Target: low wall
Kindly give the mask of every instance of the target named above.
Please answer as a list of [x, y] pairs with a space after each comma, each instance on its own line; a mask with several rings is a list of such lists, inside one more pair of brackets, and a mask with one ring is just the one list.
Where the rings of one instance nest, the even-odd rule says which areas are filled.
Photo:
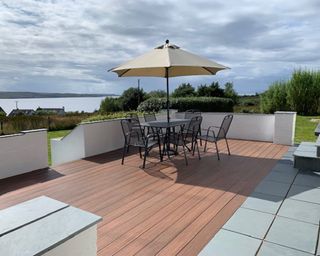
[[[233, 114], [233, 120], [228, 134], [228, 138], [248, 140], [268, 141], [273, 142], [274, 129], [275, 115], [257, 114], [233, 113], [202, 113], [203, 120], [202, 123], [202, 128], [205, 129], [211, 126], [220, 126], [224, 117], [229, 114]], [[183, 118], [184, 113], [176, 113], [176, 118]]]
[[24, 131], [20, 133], [11, 135], [0, 136], [0, 179], [1, 179], [44, 168], [48, 167], [48, 155], [47, 134], [47, 130], [45, 129], [36, 130]]
[[[55, 139], [51, 140], [52, 163], [55, 165], [64, 163], [118, 149], [122, 148], [124, 141], [120, 122], [120, 118], [111, 120], [79, 124], [70, 134], [63, 138]], [[233, 113], [234, 117], [228, 136], [230, 138], [248, 140], [252, 140], [273, 142], [278, 144], [293, 145], [295, 122], [295, 112], [278, 112], [273, 115], [259, 114], [255, 114]], [[203, 119], [202, 128], [206, 128], [212, 125], [220, 126], [223, 119], [228, 113], [202, 113]], [[185, 113], [171, 113], [174, 118], [183, 118]], [[162, 120], [166, 120], [166, 113], [157, 114], [157, 119]]]

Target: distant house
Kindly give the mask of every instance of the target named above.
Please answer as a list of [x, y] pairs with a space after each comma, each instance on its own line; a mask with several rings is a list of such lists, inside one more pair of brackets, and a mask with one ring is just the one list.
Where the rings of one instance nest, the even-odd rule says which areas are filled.
[[65, 109], [64, 107], [60, 108], [42, 108], [38, 107], [36, 110], [36, 114], [48, 114], [61, 115], [65, 115], [66, 113], [65, 114]]
[[0, 107], [0, 116], [6, 116], [6, 112], [1, 108], [3, 107]]
[[15, 109], [11, 111], [8, 116], [11, 117], [22, 115], [29, 116], [31, 116], [35, 114], [35, 111], [32, 109]]

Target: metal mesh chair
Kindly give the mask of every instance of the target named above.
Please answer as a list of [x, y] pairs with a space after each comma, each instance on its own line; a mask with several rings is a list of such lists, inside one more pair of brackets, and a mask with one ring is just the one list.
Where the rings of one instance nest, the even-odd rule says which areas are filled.
[[135, 122], [138, 120], [132, 118], [128, 119], [125, 119], [121, 120], [121, 125], [125, 141], [124, 144], [123, 152], [122, 157], [122, 166], [124, 163], [124, 159], [127, 152], [128, 152], [129, 146], [137, 147], [139, 148], [140, 158], [142, 158], [141, 148], [142, 149], [144, 150], [143, 161], [143, 167], [141, 168], [145, 168], [146, 157], [150, 151], [154, 146], [158, 145], [159, 147], [160, 160], [162, 161], [162, 157], [161, 150], [160, 139], [158, 135], [156, 139], [154, 139], [154, 135], [152, 134], [145, 136], [144, 132], [139, 123]]
[[[206, 135], [203, 135], [199, 137], [203, 140], [205, 140], [205, 144], [204, 151], [206, 151], [207, 147], [207, 143], [208, 141], [214, 143], [216, 148], [218, 159], [219, 161], [220, 159], [219, 151], [218, 147], [217, 142], [224, 139], [226, 142], [228, 153], [230, 156], [230, 151], [228, 143], [227, 137], [226, 137], [233, 119], [233, 115], [229, 115], [225, 116], [222, 122], [221, 126], [210, 126], [206, 131]], [[215, 130], [219, 132], [216, 133]]]
[[201, 111], [196, 109], [189, 109], [191, 110], [186, 110], [185, 113], [185, 119], [190, 119], [197, 116], [201, 116]]
[[145, 122], [156, 121], [157, 119], [155, 113], [146, 113], [145, 112], [144, 117]]
[[[201, 159], [197, 139], [198, 141], [199, 130], [201, 129], [202, 117], [200, 116], [196, 116], [192, 118], [191, 119], [186, 129], [181, 129], [173, 143], [176, 147], [177, 150], [178, 146], [182, 146], [184, 154], [186, 165], [188, 165], [188, 161], [186, 155], [186, 148], [194, 155], [196, 148], [198, 153], [198, 158]], [[191, 148], [188, 148], [187, 144], [191, 144]]]

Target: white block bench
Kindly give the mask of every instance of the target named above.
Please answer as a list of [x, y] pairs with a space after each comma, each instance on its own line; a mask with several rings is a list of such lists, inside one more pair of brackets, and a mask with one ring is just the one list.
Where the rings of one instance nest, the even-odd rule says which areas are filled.
[[42, 196], [8, 208], [0, 211], [0, 254], [8, 256], [19, 255], [37, 255], [56, 256], [60, 255], [69, 256], [91, 256], [96, 255], [97, 249], [96, 245], [97, 235], [97, 224], [102, 218], [98, 216], [87, 212], [50, 198]]

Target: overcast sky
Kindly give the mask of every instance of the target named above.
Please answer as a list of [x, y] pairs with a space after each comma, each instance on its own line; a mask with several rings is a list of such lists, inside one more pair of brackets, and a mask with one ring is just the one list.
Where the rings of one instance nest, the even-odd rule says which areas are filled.
[[[222, 1], [205, 0], [189, 1], [139, 1], [61, 0], [0, 0], [0, 90], [15, 91], [112, 93], [121, 93], [124, 89], [137, 84], [137, 78], [120, 78], [107, 70], [141, 54], [161, 44], [167, 39], [184, 49], [230, 67], [231, 70], [218, 72], [216, 76], [205, 76], [183, 77], [171, 79], [171, 90], [182, 82], [190, 82], [196, 86], [213, 81], [225, 82], [232, 81], [238, 93], [251, 93], [264, 91], [272, 81], [287, 79], [295, 68], [320, 69], [320, 51], [319, 47], [320, 37], [320, 0], [305, 0], [295, 1], [291, 0], [245, 1], [236, 0]], [[160, 78], [141, 78], [141, 85], [147, 91], [165, 88], [165, 80]]]

